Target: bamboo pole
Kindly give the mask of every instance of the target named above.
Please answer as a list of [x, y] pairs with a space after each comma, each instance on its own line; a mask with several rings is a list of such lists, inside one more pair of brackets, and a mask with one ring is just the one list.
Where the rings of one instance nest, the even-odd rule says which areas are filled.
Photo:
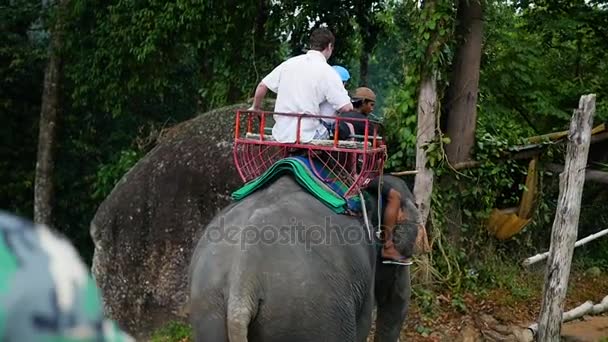
[[[578, 247], [587, 243], [591, 241], [599, 238], [607, 234], [608, 234], [608, 229], [603, 230], [588, 236], [576, 242], [574, 248]], [[543, 252], [545, 253], [540, 253], [528, 258], [524, 260], [522, 264], [526, 267], [545, 259], [549, 254], [549, 252]]]
[[573, 252], [576, 241], [582, 193], [585, 177], [584, 169], [587, 163], [593, 118], [595, 111], [595, 94], [581, 96], [579, 107], [574, 113], [570, 126], [564, 171], [560, 176], [560, 191], [557, 210], [552, 230], [551, 241], [545, 278], [545, 282], [538, 326], [538, 342], [559, 341], [561, 330], [563, 304], [566, 295]]
[[392, 172], [389, 174], [396, 176], [414, 175], [418, 174], [420, 172], [417, 170], [409, 170], [405, 171]]
[[[594, 305], [592, 301], [588, 301], [569, 311], [563, 314], [561, 324], [572, 320], [577, 319], [589, 314], [597, 315], [602, 313], [608, 310], [608, 296], [605, 296], [601, 302]], [[529, 326], [528, 329], [532, 332], [533, 336], [537, 334], [539, 326], [537, 322]]]
[[[563, 131], [559, 132], [555, 132], [537, 136], [530, 137], [527, 139], [529, 143], [539, 143], [547, 139], [553, 141], [561, 139], [567, 136], [568, 131]], [[592, 129], [591, 133], [592, 135], [608, 130], [607, 126], [603, 123]]]
[[[504, 153], [504, 159], [513, 160], [517, 160], [533, 158], [541, 154], [545, 149], [541, 146], [536, 147], [538, 148], [524, 150], [517, 152]], [[592, 132], [591, 143], [597, 143], [608, 139], [608, 128], [606, 124], [601, 124], [593, 129]], [[456, 170], [460, 170], [479, 167], [482, 163], [481, 161], [467, 161], [453, 164], [453, 168]], [[546, 137], [563, 137], [566, 132], [557, 132], [535, 137], [528, 138], [529, 142], [534, 142], [539, 143]], [[603, 175], [592, 172], [593, 176], [592, 177], [595, 182], [597, 178], [600, 183], [604, 181]], [[523, 148], [524, 146], [519, 146]]]
[[[585, 174], [585, 180], [599, 183], [608, 184], [608, 172], [597, 170], [586, 169]], [[550, 171], [555, 172], [563, 172], [563, 166], [558, 164], [553, 163], [549, 163], [544, 166]]]

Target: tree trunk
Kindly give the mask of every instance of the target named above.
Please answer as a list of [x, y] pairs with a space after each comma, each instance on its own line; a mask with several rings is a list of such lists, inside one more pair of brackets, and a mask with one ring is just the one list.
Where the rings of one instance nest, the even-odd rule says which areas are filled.
[[[438, 40], [438, 34], [434, 33], [428, 43], [425, 53], [426, 62], [421, 71], [421, 80], [420, 89], [418, 95], [417, 120], [416, 157], [416, 173], [414, 191], [414, 195], [416, 199], [416, 203], [419, 208], [422, 226], [426, 227], [431, 205], [431, 198], [433, 187], [433, 171], [427, 166], [428, 158], [424, 149], [425, 145], [434, 140], [436, 136], [436, 132], [438, 108], [437, 79], [437, 73], [431, 62], [438, 51], [441, 44]], [[423, 11], [428, 13], [429, 18], [436, 11], [436, 0], [429, 0], [424, 2], [424, 6]]]
[[569, 138], [564, 172], [560, 176], [560, 191], [557, 210], [552, 230], [550, 250], [545, 276], [544, 295], [542, 301], [539, 321], [538, 336], [538, 341], [558, 341], [560, 337], [563, 307], [567, 290], [572, 256], [576, 241], [582, 193], [585, 179], [584, 169], [587, 163], [593, 117], [595, 110], [595, 94], [580, 97], [579, 107], [575, 112], [570, 125]]
[[[426, 228], [430, 211], [434, 177], [433, 171], [427, 166], [428, 158], [424, 148], [426, 144], [434, 140], [436, 136], [436, 132], [438, 109], [437, 78], [437, 74], [433, 67], [428, 67], [431, 63], [441, 44], [435, 32], [426, 49], [425, 57], [427, 61], [421, 72], [421, 82], [418, 96], [417, 119], [416, 160], [416, 174], [413, 192], [420, 215], [419, 237], [417, 238], [416, 245], [417, 252], [422, 253], [420, 258], [419, 277], [422, 284], [431, 284], [431, 261], [427, 254], [430, 250]], [[435, 12], [436, 2], [433, 0], [425, 1], [423, 10], [431, 14]]]
[[416, 243], [416, 253], [422, 253], [420, 267], [420, 278], [422, 284], [429, 284], [431, 281], [430, 261], [427, 254], [430, 250], [426, 229], [431, 206], [431, 197], [433, 189], [433, 171], [427, 165], [428, 158], [424, 149], [424, 145], [435, 138], [436, 119], [437, 109], [437, 99], [436, 78], [435, 73], [430, 73], [422, 79], [418, 100], [417, 127], [416, 156], [416, 169], [417, 173], [415, 178], [414, 195], [418, 209], [420, 213], [420, 219], [418, 235]]
[[422, 80], [418, 101], [416, 155], [416, 169], [417, 173], [415, 179], [414, 194], [421, 216], [421, 224], [425, 227], [430, 210], [431, 200], [431, 196], [433, 188], [433, 171], [427, 167], [427, 156], [423, 146], [435, 138], [436, 119], [437, 109], [437, 101], [436, 78], [434, 74], [430, 74]]
[[369, 52], [364, 48], [362, 52], [361, 51], [360, 62], [360, 71], [359, 86], [367, 86], [368, 84], [368, 79], [369, 57]]
[[360, 0], [355, 2], [357, 10], [356, 18], [362, 43], [362, 48], [359, 60], [360, 64], [359, 77], [359, 86], [368, 86], [369, 60], [370, 53], [374, 50], [377, 42], [377, 38], [379, 30], [379, 26], [374, 17], [378, 9], [373, 6], [380, 6], [377, 2], [368, 0]]
[[471, 153], [473, 148], [477, 114], [476, 109], [482, 46], [483, 28], [481, 0], [460, 0], [457, 15], [458, 20], [457, 33], [463, 40], [457, 49], [448, 96], [447, 134], [452, 142], [446, 146], [446, 152], [449, 162], [454, 163], [465, 161], [471, 158]]
[[[448, 161], [453, 164], [459, 163], [470, 160], [475, 140], [476, 119], [477, 115], [476, 110], [483, 33], [482, 10], [480, 0], [459, 0], [457, 19], [457, 34], [461, 42], [457, 49], [452, 71], [446, 107], [448, 111], [446, 132], [451, 141], [446, 147], [446, 153]], [[453, 246], [459, 246], [462, 221], [462, 209], [458, 202], [452, 202], [447, 205], [447, 216], [448, 236]], [[448, 186], [455, 184], [460, 187], [455, 177], [447, 176], [440, 181]]]
[[[38, 147], [35, 180], [34, 203], [34, 222], [43, 224], [52, 225], [53, 217], [53, 205], [54, 185], [53, 181], [54, 175], [54, 152], [56, 133], [57, 119], [59, 107], [59, 98], [61, 70], [62, 61], [59, 52], [62, 44], [61, 31], [61, 20], [57, 19], [56, 23], [50, 31], [51, 35], [51, 39], [49, 47], [49, 57], [45, 71], [43, 92], [39, 125]], [[59, 3], [58, 13], [67, 1], [64, 0]], [[58, 18], [62, 15], [59, 12]]]

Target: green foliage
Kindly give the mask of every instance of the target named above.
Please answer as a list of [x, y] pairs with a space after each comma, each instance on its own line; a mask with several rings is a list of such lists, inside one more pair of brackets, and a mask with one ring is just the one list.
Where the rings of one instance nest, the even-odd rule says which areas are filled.
[[[484, 47], [482, 58], [476, 139], [473, 160], [480, 161], [479, 167], [456, 171], [446, 161], [444, 147], [450, 140], [440, 135], [425, 147], [429, 161], [436, 177], [432, 200], [431, 235], [435, 245], [431, 258], [435, 280], [455, 291], [495, 285], [506, 286], [517, 270], [506, 279], [487, 278], [482, 274], [483, 265], [471, 266], [473, 260], [485, 260], [494, 253], [503, 253], [506, 259], [522, 257], [539, 250], [546, 250], [557, 199], [557, 178], [541, 172], [538, 198], [532, 221], [523, 231], [507, 241], [499, 242], [487, 232], [485, 223], [492, 209], [517, 207], [523, 192], [528, 160], [515, 161], [506, 159], [508, 147], [527, 144], [524, 138], [567, 128], [572, 112], [582, 94], [593, 92], [598, 94], [596, 123], [606, 119], [606, 100], [601, 94], [606, 93], [605, 59], [598, 58], [606, 49], [605, 26], [608, 10], [593, 3], [534, 1], [535, 6], [497, 1], [484, 3]], [[439, 2], [439, 6], [421, 9], [398, 3], [389, 17], [398, 29], [389, 30], [388, 35], [412, 37], [409, 44], [391, 42], [404, 58], [398, 58], [399, 68], [394, 68], [403, 76], [392, 89], [384, 111], [389, 128], [390, 148], [389, 168], [411, 169], [415, 166], [416, 114], [418, 89], [421, 77], [426, 70], [436, 70], [438, 77], [438, 94], [441, 99], [446, 86], [445, 77], [454, 49], [452, 41], [454, 8]], [[541, 158], [541, 162], [559, 162], [565, 150], [555, 147], [548, 148]], [[524, 297], [529, 293], [525, 286], [513, 285], [512, 292]], [[449, 226], [455, 223], [459, 228], [458, 240], [454, 242]], [[581, 220], [581, 232], [585, 231], [586, 222]], [[599, 261], [606, 258], [596, 253]]]
[[[353, 28], [357, 28], [358, 20], [363, 19], [355, 16], [362, 10], [366, 12], [363, 14], [369, 17], [367, 19], [373, 20], [372, 10], [376, 7], [382, 8], [382, 1], [358, 0], [352, 0], [329, 2], [321, 0], [306, 0], [304, 1], [284, 1], [278, 2], [276, 10], [282, 13], [290, 13], [291, 15], [281, 17], [280, 30], [291, 33], [288, 55], [294, 56], [302, 53], [304, 48], [308, 48], [308, 40], [311, 24], [315, 27], [326, 26], [332, 30], [336, 38], [334, 53], [330, 60], [330, 64], [337, 63], [352, 67], [358, 60], [358, 51], [361, 38]], [[374, 48], [371, 46], [364, 49]], [[356, 76], [351, 72], [351, 76]]]
[[493, 114], [489, 118], [511, 118], [521, 121], [520, 127], [542, 133], [565, 129], [581, 95], [593, 92], [598, 93], [597, 116], [596, 121], [607, 119], [605, 92], [608, 80], [604, 75], [608, 74], [608, 64], [603, 56], [608, 45], [606, 25], [608, 21], [608, 11], [591, 3], [586, 4], [581, 1], [533, 1], [534, 5], [523, 4], [521, 8], [498, 2], [486, 10], [487, 29], [480, 84], [480, 106]]
[[[561, 128], [558, 124], [548, 124], [536, 119], [540, 116], [547, 116], [561, 120], [561, 124], [571, 116], [555, 101], [561, 97], [548, 90], [550, 78], [546, 71], [546, 52], [539, 40], [539, 34], [535, 32], [527, 32], [525, 28], [525, 18], [517, 15], [514, 8], [504, 5], [498, 5], [487, 11], [488, 22], [486, 38], [488, 42], [483, 55], [480, 82], [480, 117], [509, 119], [519, 121], [518, 125], [525, 133], [546, 132]], [[556, 121], [550, 120], [544, 120], [548, 123]]]
[[[166, 102], [170, 101], [174, 104], [187, 101], [180, 109], [191, 115], [197, 107], [194, 100], [200, 81], [197, 70], [195, 36], [199, 34], [198, 23], [205, 17], [199, 6], [153, 0], [146, 6], [129, 1], [115, 1], [103, 4], [93, 2], [73, 1], [70, 5], [67, 22], [71, 25], [67, 28], [64, 50], [66, 62], [65, 75], [73, 87], [70, 98], [76, 108], [95, 108], [98, 112], [114, 116], [140, 114], [164, 114], [162, 108], [167, 106]], [[150, 108], [161, 109], [160, 113], [150, 113]]]
[[120, 178], [127, 173], [127, 172], [142, 156], [140, 152], [132, 150], [125, 150], [120, 152], [118, 159], [108, 164], [102, 164], [97, 173], [94, 186], [95, 190], [92, 195], [95, 200], [101, 201], [107, 197]]
[[457, 183], [453, 184], [452, 189], [442, 188], [437, 194], [437, 201], [444, 203], [452, 201], [459, 201], [464, 209], [464, 216], [476, 220], [482, 220], [486, 219], [491, 209], [497, 207], [506, 207], [516, 205], [522, 190], [517, 183], [523, 183], [526, 171], [525, 166], [513, 160], [505, 160], [504, 156], [508, 153], [508, 147], [512, 146], [507, 139], [487, 133], [481, 124], [476, 134], [475, 159], [481, 162], [479, 166], [455, 172], [448, 163], [443, 150], [443, 142], [438, 142], [434, 144], [429, 144], [427, 151], [430, 160], [436, 162], [435, 173], [440, 177], [449, 173], [453, 175]]
[[430, 335], [433, 331], [432, 329], [423, 325], [417, 325], [415, 329], [417, 330], [415, 331], [421, 335], [421, 336], [426, 337], [430, 336]]
[[[388, 134], [392, 152], [387, 161], [387, 167], [392, 168], [415, 165], [416, 133], [416, 124], [417, 120], [416, 107], [416, 91], [419, 78], [417, 75], [412, 75], [405, 78], [405, 87], [392, 93], [387, 100], [389, 103], [384, 113], [386, 120], [395, 124], [389, 126]], [[394, 102], [394, 105], [389, 104]]]
[[[433, 1], [421, 8], [411, 2], [393, 2], [389, 7], [384, 21], [387, 28], [385, 35], [381, 38], [386, 40], [386, 46], [382, 52], [387, 54], [387, 59], [381, 61], [389, 64], [394, 75], [390, 80], [390, 90], [386, 100], [383, 115], [386, 121], [392, 123], [386, 126], [390, 152], [387, 167], [392, 168], [412, 168], [415, 163], [417, 104], [419, 87], [423, 76], [429, 73], [435, 73], [440, 84], [445, 85], [445, 71], [452, 57], [451, 48], [447, 43], [454, 31], [454, 7], [452, 1]], [[408, 40], [403, 40], [404, 35], [412, 38]]]
[[[532, 247], [529, 231], [545, 230], [552, 217], [547, 214], [551, 211], [544, 202], [537, 203], [533, 223], [508, 242], [499, 244], [487, 231], [486, 223], [493, 208], [508, 208], [518, 206], [524, 186], [527, 169], [527, 161], [521, 162], [509, 160], [504, 157], [509, 147], [521, 142], [521, 138], [511, 133], [511, 140], [493, 135], [486, 131], [484, 125], [479, 124], [477, 132], [474, 160], [480, 161], [480, 166], [458, 171], [454, 171], [446, 160], [443, 147], [444, 143], [438, 139], [426, 147], [430, 163], [434, 163], [434, 171], [439, 180], [433, 188], [431, 219], [433, 230], [430, 235], [434, 238], [436, 247], [431, 255], [433, 266], [436, 270], [436, 280], [456, 293], [463, 291], [476, 291], [496, 284], [501, 285], [501, 280], [486, 278], [498, 272], [484, 270], [486, 260], [491, 263], [491, 257], [498, 252], [513, 258], [519, 257]], [[455, 219], [460, 228], [457, 242], [449, 234], [449, 225]], [[476, 260], [484, 260], [479, 265]], [[459, 203], [455, 210], [454, 203]]]
[[412, 289], [413, 291], [413, 297], [420, 310], [421, 314], [426, 317], [431, 318], [435, 317], [437, 313], [436, 306], [438, 305], [437, 300], [437, 295], [432, 290], [427, 287], [422, 286], [418, 285], [413, 285]]
[[42, 15], [41, 1], [18, 0], [0, 3], [0, 81], [0, 115], [2, 122], [0, 129], [0, 208], [22, 215], [31, 217], [33, 210], [34, 172], [37, 143], [37, 119], [40, 112], [40, 101], [42, 94], [43, 70], [46, 53], [44, 43], [44, 33], [32, 24]]
[[[308, 35], [310, 20], [329, 25], [338, 37], [334, 62], [357, 63], [362, 44], [358, 31], [352, 29], [354, 11], [366, 8], [375, 14], [383, 8], [379, 2], [335, 3], [312, 1], [297, 3], [257, 1], [239, 2], [213, 1], [209, 2], [167, 1], [138, 2], [115, 0], [108, 2], [72, 0], [61, 14], [53, 7], [48, 15], [42, 11], [40, 1], [18, 0], [1, 5], [0, 24], [3, 45], [0, 50], [2, 84], [0, 96], [0, 107], [8, 119], [0, 130], [1, 146], [0, 179], [1, 207], [31, 217], [38, 119], [48, 36], [45, 30], [59, 14], [64, 20], [61, 55], [63, 59], [62, 100], [57, 126], [55, 225], [70, 237], [88, 261], [93, 251], [87, 227], [98, 205], [121, 177], [152, 145], [137, 146], [137, 140], [151, 133], [152, 127], [160, 128], [180, 122], [208, 109], [247, 99], [260, 79], [292, 51], [301, 53]], [[301, 15], [284, 15], [291, 5], [299, 8]]]
[[[606, 209], [606, 203], [608, 203], [608, 194], [603, 187], [599, 187], [592, 183], [587, 183], [584, 189], [581, 207], [581, 213], [579, 221], [578, 240], [587, 236], [608, 228], [608, 212]], [[604, 236], [575, 249], [573, 261], [576, 267], [585, 270], [591, 267], [599, 267], [603, 272], [608, 272], [608, 237]]]
[[150, 339], [151, 342], [175, 342], [188, 341], [192, 339], [192, 331], [190, 326], [186, 324], [181, 323], [172, 321], [162, 328], [158, 330], [153, 333]]
[[459, 293], [455, 293], [451, 301], [451, 305], [459, 312], [464, 314], [468, 312], [468, 310], [463, 298]]
[[531, 281], [535, 277], [528, 277], [524, 272], [522, 275], [522, 270], [517, 262], [511, 258], [504, 255], [504, 253], [487, 254], [483, 262], [479, 262], [474, 266], [478, 268], [479, 277], [477, 284], [481, 287], [489, 289], [503, 289], [508, 290], [513, 298], [517, 300], [525, 300], [530, 298], [533, 293], [533, 289], [536, 284]]

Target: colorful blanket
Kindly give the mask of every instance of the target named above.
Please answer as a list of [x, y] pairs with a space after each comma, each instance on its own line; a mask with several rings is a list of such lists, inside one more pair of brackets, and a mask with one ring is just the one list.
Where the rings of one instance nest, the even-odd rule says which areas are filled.
[[[319, 200], [335, 212], [339, 214], [347, 213], [348, 211], [357, 212], [361, 212], [361, 204], [360, 199], [357, 195], [348, 199], [343, 196], [349, 187], [339, 181], [326, 182], [316, 176], [308, 157], [294, 156], [279, 160], [261, 175], [257, 178], [245, 184], [244, 186], [232, 193], [232, 198], [237, 201], [242, 199], [264, 186], [271, 183], [279, 177], [285, 174], [291, 174], [297, 182]], [[314, 167], [323, 179], [336, 179], [332, 175], [330, 170], [326, 169], [319, 163], [315, 162]]]

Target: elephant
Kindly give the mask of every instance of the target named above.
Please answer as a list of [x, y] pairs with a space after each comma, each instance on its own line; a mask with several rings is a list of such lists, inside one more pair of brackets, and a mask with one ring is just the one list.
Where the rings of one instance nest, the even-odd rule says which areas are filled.
[[[373, 311], [376, 306], [375, 341], [398, 341], [401, 327], [407, 315], [411, 291], [410, 280], [410, 266], [385, 264], [378, 257], [380, 245], [377, 235], [368, 233], [378, 226], [377, 188], [364, 190], [369, 194], [366, 205], [371, 223], [369, 229], [359, 217], [335, 213], [298, 185], [291, 175], [281, 175], [272, 183], [237, 202], [233, 202], [216, 215], [206, 227], [194, 250], [189, 268], [190, 320], [195, 341], [228, 341], [232, 342], [257, 341], [366, 341], [371, 328]], [[407, 217], [406, 222], [396, 225], [394, 233], [396, 246], [401, 254], [411, 257], [418, 230], [418, 215], [414, 197], [403, 180], [386, 174], [382, 180], [399, 191], [402, 198], [402, 207]]]

